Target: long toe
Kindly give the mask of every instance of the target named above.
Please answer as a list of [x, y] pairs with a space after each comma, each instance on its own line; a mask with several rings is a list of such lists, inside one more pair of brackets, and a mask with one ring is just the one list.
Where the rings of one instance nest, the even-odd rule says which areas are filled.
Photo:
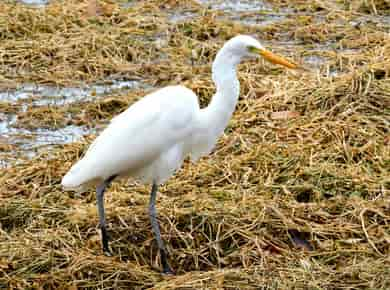
[[162, 274], [165, 275], [175, 275], [175, 274], [172, 269], [168, 266], [164, 267]]
[[113, 256], [113, 255], [109, 248], [107, 247], [108, 248], [103, 248], [103, 251], [104, 255], [109, 257]]
[[104, 255], [108, 257], [112, 257], [113, 255], [111, 251], [107, 250], [108, 251], [104, 251]]

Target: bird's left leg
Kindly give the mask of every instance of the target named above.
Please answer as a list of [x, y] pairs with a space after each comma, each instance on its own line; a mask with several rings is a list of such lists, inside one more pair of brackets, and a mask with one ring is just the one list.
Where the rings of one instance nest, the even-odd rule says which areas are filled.
[[104, 204], [104, 193], [106, 189], [110, 184], [112, 181], [116, 176], [114, 175], [109, 178], [96, 187], [96, 196], [98, 209], [99, 219], [99, 226], [101, 230], [102, 240], [102, 244], [104, 253], [108, 256], [112, 256], [112, 255], [109, 249], [108, 242], [108, 236], [106, 228], [106, 222]]
[[158, 187], [156, 183], [153, 183], [152, 188], [150, 199], [149, 208], [149, 214], [153, 231], [157, 242], [160, 253], [161, 261], [163, 268], [163, 273], [166, 274], [173, 274], [173, 272], [168, 264], [166, 251], [164, 243], [161, 238], [160, 230], [159, 225], [157, 218], [157, 214], [155, 206], [156, 201], [157, 189]]

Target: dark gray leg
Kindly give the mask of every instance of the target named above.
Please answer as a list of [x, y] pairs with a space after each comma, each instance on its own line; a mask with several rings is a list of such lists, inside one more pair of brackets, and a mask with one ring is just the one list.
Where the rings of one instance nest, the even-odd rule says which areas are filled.
[[98, 209], [99, 219], [99, 226], [101, 230], [102, 240], [103, 251], [105, 255], [110, 256], [112, 256], [111, 252], [110, 252], [108, 244], [108, 236], [106, 228], [106, 222], [104, 204], [104, 193], [107, 187], [109, 186], [112, 181], [116, 176], [112, 176], [106, 180], [96, 188], [96, 196]]
[[155, 206], [156, 201], [157, 189], [158, 188], [157, 184], [153, 183], [152, 188], [150, 199], [149, 208], [149, 214], [151, 222], [153, 232], [157, 241], [158, 246], [160, 253], [161, 261], [163, 268], [163, 273], [166, 274], [173, 274], [173, 272], [167, 262], [167, 256], [165, 247], [164, 243], [161, 238], [160, 230], [159, 225], [157, 218], [157, 214]]

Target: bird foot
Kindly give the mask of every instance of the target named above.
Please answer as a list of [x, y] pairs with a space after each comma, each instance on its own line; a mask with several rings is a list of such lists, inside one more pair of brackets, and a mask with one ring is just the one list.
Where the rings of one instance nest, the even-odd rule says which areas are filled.
[[175, 275], [175, 273], [173, 271], [170, 267], [167, 261], [167, 254], [165, 249], [161, 248], [160, 247], [161, 263], [163, 267], [163, 271], [162, 274], [165, 275]]
[[103, 247], [103, 251], [104, 255], [108, 257], [112, 257], [113, 255], [111, 251], [108, 247], [107, 245], [107, 247]]
[[113, 255], [110, 250], [109, 245], [109, 235], [105, 227], [101, 227], [102, 241], [102, 245], [103, 251], [105, 255], [110, 257], [113, 256]]
[[103, 251], [105, 256], [110, 257], [114, 256], [113, 255], [111, 251], [109, 250], [105, 250]]
[[165, 275], [171, 275], [169, 276], [175, 275], [175, 274], [172, 269], [168, 266], [164, 267], [162, 274]]

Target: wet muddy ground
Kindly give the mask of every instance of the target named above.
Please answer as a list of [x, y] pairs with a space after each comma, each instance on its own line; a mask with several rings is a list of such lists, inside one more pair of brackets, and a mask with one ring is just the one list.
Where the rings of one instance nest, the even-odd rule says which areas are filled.
[[[39, 150], [49, 150], [51, 145], [60, 144], [64, 144], [80, 140], [83, 136], [91, 134], [96, 132], [94, 125], [80, 125], [72, 124], [65, 126], [61, 126], [61, 124], [56, 124], [54, 119], [52, 124], [48, 123], [43, 127], [39, 127], [39, 120], [28, 120], [31, 112], [40, 110], [44, 113], [55, 112], [58, 107], [68, 106], [81, 106], [85, 103], [101, 98], [114, 97], [140, 87], [146, 87], [140, 81], [107, 80], [98, 84], [93, 84], [76, 87], [62, 87], [50, 85], [30, 84], [22, 84], [14, 88], [5, 90], [0, 93], [0, 101], [13, 109], [0, 113], [0, 132], [3, 145], [12, 148], [12, 154], [5, 153], [2, 157], [2, 166], [7, 166], [10, 161], [14, 161], [21, 157], [31, 157], [36, 155]], [[72, 119], [72, 113], [64, 116], [65, 120]], [[45, 118], [41, 114], [40, 118]]]
[[[0, 5], [0, 289], [253, 289], [261, 287], [275, 289], [390, 289], [390, 210], [389, 203], [390, 137], [390, 4], [385, 1], [309, 1], [303, 0], [217, 1], [109, 1], [5, 0]], [[166, 85], [183, 84], [197, 92], [202, 106], [206, 106], [215, 90], [209, 74], [213, 57], [226, 40], [238, 34], [252, 34], [267, 47], [304, 67], [303, 71], [288, 71], [260, 60], [240, 65], [241, 97], [235, 114], [214, 152], [195, 165], [188, 162], [160, 191], [158, 206], [163, 237], [167, 242], [171, 265], [177, 272], [176, 276], [162, 277], [158, 271], [160, 263], [147, 216], [148, 187], [130, 182], [115, 183], [107, 194], [107, 213], [114, 257], [105, 257], [101, 252], [94, 195], [92, 191], [81, 194], [64, 192], [60, 186], [61, 178], [112, 118], [144, 95]]]

